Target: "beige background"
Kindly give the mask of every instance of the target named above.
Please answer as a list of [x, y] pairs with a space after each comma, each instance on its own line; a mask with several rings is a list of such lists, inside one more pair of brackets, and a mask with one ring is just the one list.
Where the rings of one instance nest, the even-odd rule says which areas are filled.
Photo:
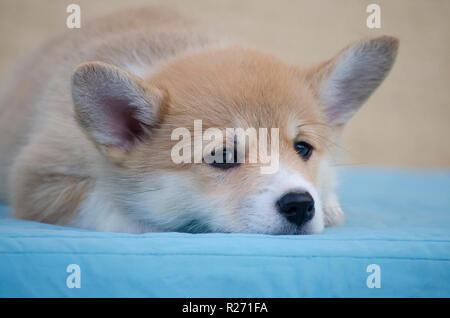
[[[158, 3], [174, 7], [187, 14], [213, 24], [216, 28], [223, 29], [247, 39], [255, 46], [276, 54], [288, 61], [301, 65], [318, 62], [330, 57], [350, 42], [369, 35], [388, 34], [398, 36], [401, 41], [397, 62], [391, 74], [358, 114], [350, 122], [345, 133], [344, 144], [350, 162], [356, 164], [369, 164], [399, 166], [420, 166], [450, 167], [450, 128], [449, 124], [450, 114], [450, 39], [449, 34], [450, 0], [397, 0], [393, 1], [321, 0], [296, 1], [280, 0], [168, 0], [164, 1], [150, 0], [73, 0], [69, 1], [45, 0], [0, 0], [0, 77], [4, 76], [6, 72], [17, 57], [26, 53], [52, 35], [62, 31], [65, 27], [67, 4], [76, 3], [81, 6], [82, 22], [120, 8]], [[373, 30], [366, 28], [366, 6], [374, 2], [381, 6], [381, 30]]]

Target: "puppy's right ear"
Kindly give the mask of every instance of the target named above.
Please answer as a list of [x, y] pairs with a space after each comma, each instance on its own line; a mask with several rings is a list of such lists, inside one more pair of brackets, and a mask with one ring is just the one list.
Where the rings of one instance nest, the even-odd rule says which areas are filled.
[[160, 107], [163, 102], [164, 96], [160, 90], [147, 84], [141, 79], [123, 70], [111, 65], [99, 62], [90, 62], [79, 65], [74, 71], [72, 78], [72, 94], [75, 110], [76, 118], [78, 122], [92, 140], [102, 149], [118, 150], [111, 153], [125, 153], [131, 150], [134, 145], [148, 137], [151, 131], [151, 126], [156, 123]]

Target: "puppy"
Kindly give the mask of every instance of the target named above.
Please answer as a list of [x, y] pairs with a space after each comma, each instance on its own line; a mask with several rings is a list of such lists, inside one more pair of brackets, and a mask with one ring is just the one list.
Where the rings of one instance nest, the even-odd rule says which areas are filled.
[[[275, 57], [241, 45], [231, 43], [167, 9], [150, 8], [126, 11], [94, 21], [78, 30], [71, 30], [43, 46], [19, 64], [2, 88], [0, 99], [0, 178], [5, 181], [0, 186], [0, 197], [13, 206], [14, 218], [106, 231], [137, 233], [163, 231], [206, 232], [235, 232], [277, 234], [312, 234], [343, 221], [343, 215], [335, 192], [332, 162], [343, 126], [381, 83], [394, 64], [399, 40], [389, 36], [364, 39], [345, 48], [333, 58], [316, 66], [305, 68], [289, 65]], [[277, 136], [269, 135], [268, 145], [276, 143], [277, 168], [271, 173], [261, 173], [262, 162], [247, 163], [248, 154], [237, 153], [235, 136], [221, 140], [210, 154], [224, 158], [242, 156], [246, 162], [216, 160], [178, 163], [173, 160], [174, 148], [180, 141], [174, 137], [174, 130], [183, 127], [195, 137], [195, 124], [201, 121], [203, 131], [210, 128], [277, 129]], [[258, 146], [250, 141], [243, 149], [250, 151]], [[187, 157], [199, 155], [195, 149]]]

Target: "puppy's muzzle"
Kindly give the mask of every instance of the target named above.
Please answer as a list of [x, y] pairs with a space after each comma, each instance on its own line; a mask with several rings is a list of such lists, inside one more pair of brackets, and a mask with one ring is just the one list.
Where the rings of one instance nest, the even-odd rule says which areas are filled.
[[307, 192], [289, 192], [281, 197], [276, 203], [277, 208], [280, 214], [281, 214], [290, 222], [299, 226], [304, 224], [313, 218], [315, 211], [314, 205], [314, 201], [311, 195]]

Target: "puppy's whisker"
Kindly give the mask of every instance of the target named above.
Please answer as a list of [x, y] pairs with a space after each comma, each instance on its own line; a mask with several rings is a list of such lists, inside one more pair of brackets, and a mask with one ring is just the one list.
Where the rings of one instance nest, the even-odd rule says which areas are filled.
[[158, 191], [162, 189], [163, 188], [153, 188], [151, 189], [147, 189], [142, 191], [138, 191], [129, 193], [129, 195], [141, 194], [146, 193], [152, 192], [154, 191]]

